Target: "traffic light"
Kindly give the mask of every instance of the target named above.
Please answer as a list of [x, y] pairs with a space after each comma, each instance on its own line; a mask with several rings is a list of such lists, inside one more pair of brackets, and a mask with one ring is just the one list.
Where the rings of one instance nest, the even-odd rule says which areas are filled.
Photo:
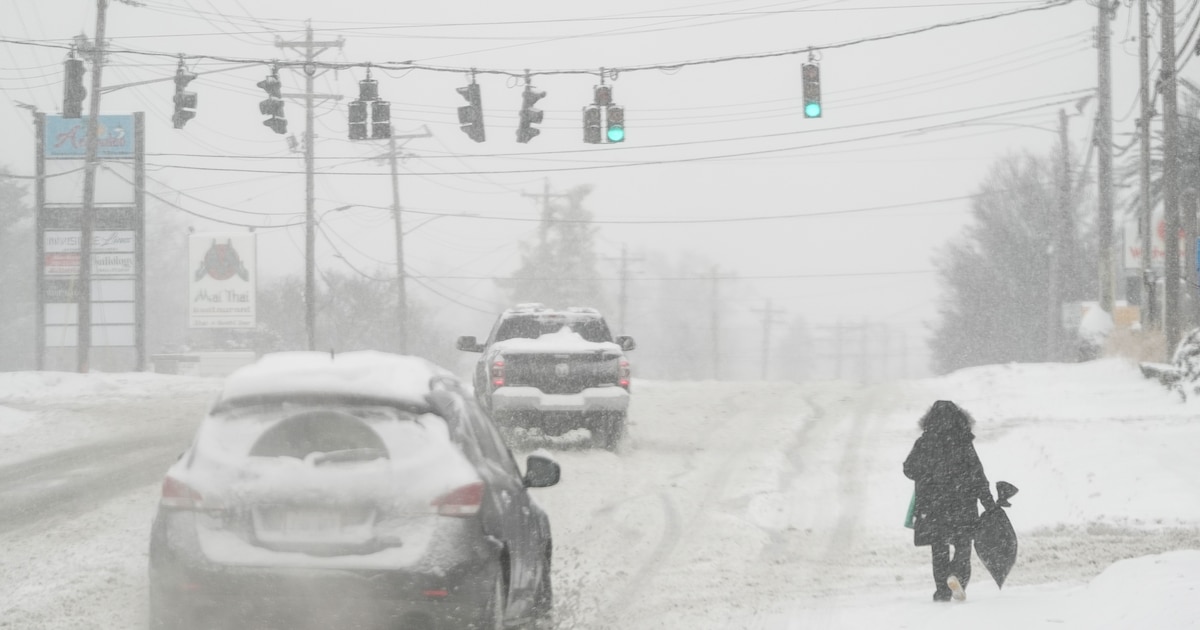
[[367, 123], [368, 115], [366, 102], [362, 101], [353, 101], [349, 104], [348, 113], [348, 135], [350, 140], [359, 140], [366, 139], [367, 135]]
[[468, 86], [457, 88], [457, 92], [467, 100], [468, 105], [458, 107], [458, 116], [461, 128], [474, 142], [485, 142], [485, 131], [480, 89], [477, 83], [472, 82]]
[[371, 102], [372, 132], [372, 139], [386, 139], [391, 137], [392, 133], [390, 121], [390, 102], [379, 100]]
[[802, 67], [803, 95], [804, 105], [804, 118], [820, 118], [822, 115], [822, 108], [820, 96], [820, 79], [819, 66], [814, 63], [805, 63]]
[[588, 105], [583, 108], [584, 140], [587, 143], [598, 144], [602, 142], [601, 133], [601, 108], [596, 105]]
[[194, 73], [188, 72], [181, 63], [178, 68], [174, 79], [175, 85], [173, 124], [175, 129], [182, 129], [187, 122], [195, 117], [198, 99], [196, 92], [185, 91], [186, 86], [198, 76]]
[[270, 75], [256, 85], [268, 94], [268, 98], [260, 102], [260, 113], [271, 117], [262, 123], [278, 134], [285, 134], [287, 130], [287, 121], [285, 116], [281, 90], [281, 83], [276, 69]]
[[607, 106], [612, 104], [612, 86], [603, 84], [594, 86], [594, 104], [598, 106]]
[[616, 143], [623, 142], [625, 138], [625, 120], [623, 107], [616, 105], [610, 105], [607, 109], [607, 123], [606, 138], [609, 143]]
[[83, 85], [84, 65], [83, 60], [76, 58], [73, 51], [65, 63], [65, 78], [63, 108], [63, 118], [82, 118], [83, 101], [86, 97], [87, 92]]
[[540, 130], [531, 126], [534, 124], [540, 124], [544, 117], [544, 112], [533, 107], [535, 103], [547, 94], [543, 91], [533, 91], [532, 86], [527, 83], [523, 95], [523, 105], [519, 115], [520, 119], [516, 140], [520, 143], [527, 143], [533, 138], [540, 134]]
[[360, 93], [359, 98], [349, 104], [348, 113], [348, 135], [350, 140], [360, 140], [368, 138], [368, 112], [370, 113], [371, 129], [370, 138], [375, 139], [385, 139], [390, 138], [392, 134], [390, 122], [390, 102], [380, 100], [378, 93], [378, 82], [370, 78], [369, 69], [367, 78], [359, 82]]

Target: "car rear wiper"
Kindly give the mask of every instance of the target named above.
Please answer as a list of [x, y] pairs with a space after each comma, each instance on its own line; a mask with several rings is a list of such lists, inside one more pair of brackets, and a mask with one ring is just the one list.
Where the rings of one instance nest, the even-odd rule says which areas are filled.
[[376, 459], [385, 459], [389, 457], [388, 453], [385, 449], [375, 448], [355, 448], [311, 454], [310, 460], [315, 467], [327, 463], [338, 463], [358, 461], [368, 461]]

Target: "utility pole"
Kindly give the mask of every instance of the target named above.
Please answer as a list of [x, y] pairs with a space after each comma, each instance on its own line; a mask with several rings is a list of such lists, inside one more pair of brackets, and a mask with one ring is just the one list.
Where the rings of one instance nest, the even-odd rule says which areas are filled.
[[1156, 290], [1157, 282], [1153, 269], [1152, 238], [1154, 226], [1152, 221], [1151, 184], [1151, 121], [1154, 115], [1149, 73], [1149, 51], [1150, 33], [1148, 0], [1139, 0], [1139, 58], [1141, 115], [1137, 124], [1140, 135], [1140, 231], [1143, 292], [1141, 319], [1143, 330], [1159, 329], [1160, 319]]
[[859, 326], [860, 334], [859, 370], [861, 383], [865, 385], [868, 381], [868, 347], [869, 327], [866, 321], [862, 320]]
[[317, 56], [332, 47], [341, 47], [345, 40], [341, 38], [335, 41], [314, 41], [311, 20], [306, 25], [306, 36], [303, 42], [290, 42], [277, 39], [276, 46], [280, 48], [290, 48], [304, 50], [305, 62], [302, 69], [305, 75], [305, 91], [303, 95], [288, 94], [283, 96], [292, 97], [303, 96], [305, 105], [305, 117], [306, 123], [304, 139], [306, 177], [306, 262], [305, 285], [305, 320], [308, 350], [316, 350], [315, 325], [316, 321], [315, 246], [315, 233], [316, 229], [315, 212], [314, 103], [316, 98], [340, 100], [340, 95], [314, 94], [314, 81], [316, 74], [315, 60]]
[[1049, 253], [1049, 285], [1048, 290], [1050, 301], [1047, 314], [1046, 353], [1046, 360], [1051, 362], [1059, 360], [1060, 333], [1062, 328], [1061, 319], [1062, 290], [1061, 285], [1063, 246], [1065, 239], [1065, 228], [1069, 214], [1071, 192], [1070, 173], [1070, 160], [1068, 130], [1068, 119], [1064, 109], [1059, 110], [1060, 155], [1058, 203], [1051, 220], [1051, 245]]
[[766, 299], [764, 309], [751, 309], [752, 312], [763, 315], [763, 340], [761, 362], [761, 379], [765, 381], [768, 377], [770, 348], [771, 329], [775, 321], [775, 316], [784, 314], [784, 311], [772, 308], [772, 303], [770, 299]]
[[627, 246], [623, 244], [621, 248], [621, 254], [620, 258], [603, 257], [606, 260], [618, 260], [620, 264], [619, 308], [618, 313], [618, 330], [626, 331], [627, 322], [626, 318], [627, 314], [627, 294], [628, 282], [630, 274], [629, 267], [629, 262], [640, 262], [644, 260], [642, 256], [632, 257], [628, 256]]
[[844, 329], [843, 324], [840, 319], [835, 328], [835, 336], [834, 340], [835, 348], [835, 370], [837, 379], [841, 380], [843, 376], [843, 359]]
[[711, 287], [711, 297], [712, 371], [714, 380], [720, 380], [719, 311], [720, 301], [719, 303], [718, 268], [715, 264], [712, 268], [710, 279]]
[[1179, 248], [1178, 237], [1180, 228], [1179, 201], [1177, 91], [1175, 67], [1175, 34], [1174, 27], [1175, 5], [1174, 0], [1162, 0], [1161, 27], [1161, 91], [1163, 103], [1163, 123], [1164, 145], [1163, 184], [1165, 227], [1165, 258], [1164, 262], [1166, 355], [1168, 360], [1181, 337]]
[[1114, 221], [1112, 132], [1111, 91], [1111, 59], [1109, 23], [1118, 4], [1117, 0], [1094, 0], [1098, 9], [1097, 46], [1099, 52], [1097, 97], [1099, 101], [1095, 141], [1098, 149], [1099, 207], [1098, 231], [1099, 239], [1099, 252], [1100, 307], [1110, 315], [1114, 312]]
[[570, 195], [563, 193], [551, 193], [550, 183], [548, 177], [544, 181], [543, 193], [539, 194], [521, 193], [524, 197], [540, 199], [542, 204], [542, 218], [539, 231], [540, 246], [544, 248], [548, 235], [549, 225], [553, 217], [553, 210], [549, 200], [553, 199], [558, 199], [569, 198]]
[[86, 131], [83, 202], [81, 214], [81, 229], [79, 269], [79, 281], [77, 287], [77, 370], [81, 373], [89, 373], [92, 323], [91, 267], [95, 209], [94, 205], [98, 146], [98, 118], [100, 114], [101, 92], [101, 82], [105, 44], [107, 0], [97, 0], [96, 39], [92, 62], [92, 87]]
[[389, 138], [389, 147], [388, 154], [392, 187], [392, 209], [394, 217], [397, 275], [397, 304], [398, 350], [401, 354], [408, 354], [408, 331], [409, 326], [404, 248], [404, 235], [402, 225], [402, 213], [399, 190], [398, 160], [399, 150], [396, 139], [426, 138], [432, 135], [426, 127], [422, 133], [397, 135], [393, 133]]

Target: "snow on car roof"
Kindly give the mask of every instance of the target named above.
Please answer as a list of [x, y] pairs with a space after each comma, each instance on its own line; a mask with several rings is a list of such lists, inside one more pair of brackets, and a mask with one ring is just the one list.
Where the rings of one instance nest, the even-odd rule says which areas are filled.
[[265, 355], [253, 364], [240, 368], [228, 377], [221, 395], [221, 401], [278, 396], [292, 394], [350, 396], [422, 405], [431, 391], [430, 382], [436, 377], [454, 377], [451, 373], [422, 358], [371, 351], [356, 351], [336, 354], [325, 352], [284, 352]]
[[543, 334], [536, 339], [524, 338], [514, 338], [494, 343], [492, 347], [509, 352], [566, 353], [595, 352], [610, 352], [621, 353], [621, 347], [614, 342], [593, 342], [585, 340], [580, 334], [571, 330], [569, 326], [563, 326], [558, 332]]

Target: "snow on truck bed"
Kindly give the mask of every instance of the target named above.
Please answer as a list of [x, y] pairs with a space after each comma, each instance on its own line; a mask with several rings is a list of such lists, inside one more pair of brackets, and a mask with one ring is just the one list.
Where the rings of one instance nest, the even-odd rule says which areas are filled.
[[570, 354], [607, 352], [612, 353], [622, 353], [620, 346], [611, 342], [591, 342], [586, 340], [579, 334], [565, 326], [559, 332], [544, 334], [535, 339], [523, 338], [514, 338], [494, 343], [492, 347], [503, 353], [557, 353]]

